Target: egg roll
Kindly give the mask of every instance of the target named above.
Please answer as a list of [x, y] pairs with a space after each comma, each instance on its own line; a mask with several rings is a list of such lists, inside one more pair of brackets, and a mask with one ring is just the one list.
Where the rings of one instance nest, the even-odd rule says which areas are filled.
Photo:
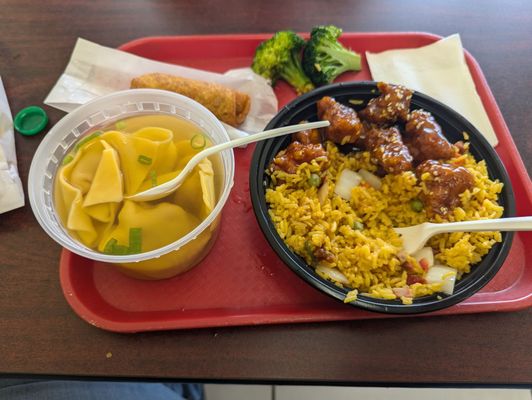
[[172, 91], [190, 98], [198, 102], [207, 108], [220, 120], [232, 126], [238, 126], [243, 123], [249, 111], [251, 102], [250, 97], [246, 94], [226, 87], [219, 84], [206, 82], [160, 73], [150, 73], [134, 78], [131, 82], [131, 88], [151, 88]]

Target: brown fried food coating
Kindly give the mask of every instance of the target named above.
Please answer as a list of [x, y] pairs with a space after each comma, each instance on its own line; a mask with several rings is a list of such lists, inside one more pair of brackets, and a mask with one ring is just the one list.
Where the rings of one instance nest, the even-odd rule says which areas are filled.
[[[423, 201], [427, 214], [431, 216], [438, 214], [443, 216], [460, 204], [460, 200], [459, 195], [474, 186], [474, 177], [466, 168], [443, 163], [433, 160], [426, 160], [416, 168], [416, 174], [425, 184], [426, 188], [421, 193], [421, 200]], [[425, 172], [429, 174], [428, 180], [422, 177]]]
[[429, 112], [422, 110], [414, 110], [409, 114], [405, 129], [405, 135], [404, 140], [411, 154], [416, 162], [420, 162], [431, 159], [434, 160], [451, 158], [457, 154], [458, 149], [454, 146], [444, 137], [440, 126]]
[[366, 121], [382, 125], [389, 125], [401, 121], [405, 122], [407, 119], [413, 92], [410, 90], [400, 85], [395, 85], [379, 82], [377, 85], [381, 95], [370, 100], [365, 108], [359, 112], [359, 116]]
[[362, 128], [362, 124], [355, 110], [338, 102], [333, 98], [326, 96], [321, 99], [317, 102], [318, 118], [322, 120], [327, 120], [330, 122], [330, 126], [324, 129], [325, 133], [327, 139], [335, 143], [340, 144], [355, 143], [360, 135]]
[[374, 126], [365, 132], [365, 136], [362, 143], [366, 149], [370, 151], [372, 160], [382, 167], [386, 173], [398, 174], [412, 169], [412, 157], [409, 152], [407, 147], [403, 144], [400, 132], [397, 127], [393, 127], [384, 129]]
[[[270, 170], [279, 170], [279, 169], [292, 174], [296, 172], [299, 165], [305, 162], [310, 162], [314, 159], [320, 157], [327, 158], [327, 152], [321, 143], [317, 144], [303, 144], [297, 141], [293, 141], [286, 149], [280, 151], [273, 160], [270, 166]], [[325, 166], [326, 163], [322, 164]]]
[[298, 132], [292, 134], [292, 141], [297, 141], [303, 144], [317, 144], [322, 143], [322, 136], [319, 130], [317, 129], [309, 129], [311, 130], [306, 130]]
[[232, 126], [238, 126], [244, 122], [250, 110], [251, 104], [251, 98], [246, 94], [219, 84], [207, 82], [161, 73], [150, 73], [135, 78], [131, 81], [130, 88], [151, 88], [172, 91], [193, 99], [207, 108], [220, 120]]
[[316, 249], [313, 253], [314, 257], [318, 260], [321, 261], [323, 260], [330, 263], [335, 262], [336, 258], [334, 254], [320, 247]]

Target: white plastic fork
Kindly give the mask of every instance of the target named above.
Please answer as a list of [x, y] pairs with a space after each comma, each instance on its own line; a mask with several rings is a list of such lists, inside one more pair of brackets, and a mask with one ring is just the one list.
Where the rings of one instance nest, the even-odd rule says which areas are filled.
[[528, 231], [532, 230], [532, 215], [525, 217], [519, 217], [495, 219], [490, 219], [470, 221], [446, 223], [424, 223], [413, 226], [401, 228], [393, 228], [396, 233], [400, 235], [403, 241], [403, 249], [409, 254], [414, 253], [423, 247], [428, 240], [433, 236], [440, 233], [451, 232], [495, 231]]

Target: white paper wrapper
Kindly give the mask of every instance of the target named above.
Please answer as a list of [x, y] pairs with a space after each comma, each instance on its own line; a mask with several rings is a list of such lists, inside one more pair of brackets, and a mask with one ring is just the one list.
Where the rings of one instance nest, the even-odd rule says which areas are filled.
[[18, 174], [13, 127], [13, 120], [1, 78], [0, 79], [0, 213], [2, 213], [24, 206], [24, 195], [22, 185]]
[[80, 38], [75, 45], [69, 64], [43, 103], [67, 112], [97, 97], [120, 90], [129, 89], [131, 80], [139, 75], [156, 72], [172, 74], [188, 78], [218, 83], [250, 95], [251, 105], [250, 111], [245, 121], [238, 129], [251, 133], [261, 132], [272, 117], [277, 113], [277, 99], [271, 87], [265, 79], [246, 68], [231, 70], [221, 74], [149, 60], [126, 52], [102, 46]]
[[427, 46], [411, 49], [390, 50], [379, 53], [365, 52], [373, 80], [399, 84], [428, 95], [451, 107], [471, 122], [486, 138], [492, 146], [496, 146], [498, 141], [488, 116], [484, 108], [465, 60], [460, 36], [455, 34]]

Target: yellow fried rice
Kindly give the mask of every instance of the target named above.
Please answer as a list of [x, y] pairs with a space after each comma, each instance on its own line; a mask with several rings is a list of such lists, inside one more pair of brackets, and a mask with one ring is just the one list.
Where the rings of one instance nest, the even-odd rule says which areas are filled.
[[[266, 200], [269, 205], [269, 213], [279, 235], [294, 252], [304, 258], [307, 263], [316, 266], [310, 249], [323, 248], [335, 255], [333, 263], [319, 262], [337, 269], [348, 279], [349, 285], [336, 284], [350, 290], [345, 302], [355, 300], [358, 292], [376, 298], [393, 300], [397, 298], [392, 289], [407, 287], [407, 272], [403, 267], [402, 241], [392, 228], [415, 225], [426, 221], [438, 222], [471, 220], [502, 217], [503, 208], [496, 202], [504, 184], [489, 179], [484, 160], [478, 162], [467, 152], [446, 162], [466, 167], [475, 179], [475, 187], [460, 194], [461, 207], [457, 207], [448, 214], [445, 220], [440, 216], [429, 219], [424, 210], [417, 212], [412, 209], [410, 204], [413, 199], [418, 199], [423, 186], [424, 176], [418, 180], [412, 170], [398, 175], [389, 174], [382, 178], [382, 185], [379, 191], [364, 182], [353, 189], [350, 203], [334, 193], [334, 184], [341, 171], [346, 168], [355, 171], [363, 169], [373, 172], [378, 168], [370, 162], [369, 152], [361, 152], [344, 155], [332, 142], [327, 142], [328, 166], [324, 172], [320, 172], [321, 159], [301, 164], [294, 175], [278, 170], [271, 173], [271, 187], [266, 190]], [[457, 280], [480, 260], [501, 237], [500, 232], [486, 232], [464, 233], [459, 232], [434, 236], [428, 243], [434, 250], [436, 262], [457, 269]], [[318, 189], [308, 183], [311, 173], [318, 173], [328, 181], [328, 194], [322, 205], [318, 197]], [[441, 290], [441, 284], [414, 283], [409, 286], [414, 298], [435, 293]], [[414, 257], [408, 256], [407, 260], [421, 276], [425, 273]], [[403, 304], [410, 304], [413, 298], [401, 297]]]

